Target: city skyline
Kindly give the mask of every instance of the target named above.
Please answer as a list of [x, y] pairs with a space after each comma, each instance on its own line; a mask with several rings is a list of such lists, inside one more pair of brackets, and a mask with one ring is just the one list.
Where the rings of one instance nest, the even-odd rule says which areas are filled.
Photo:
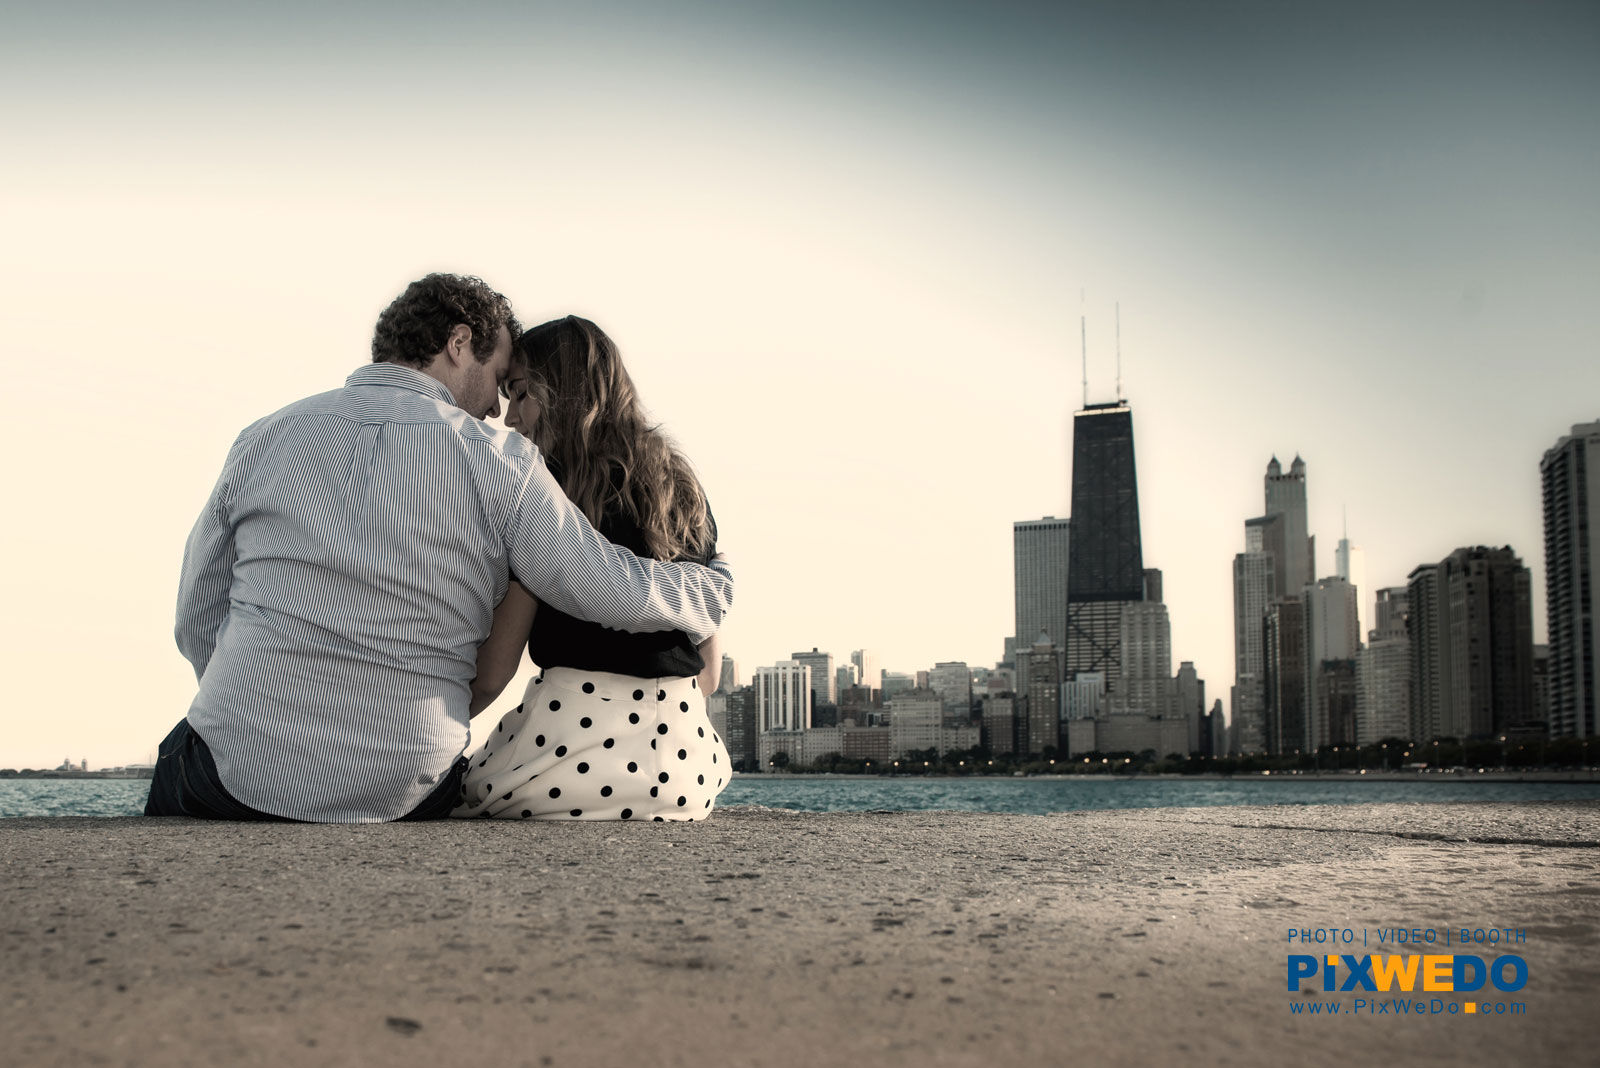
[[[18, 666], [0, 765], [141, 761], [189, 703], [195, 680], [171, 643], [172, 607], [182, 543], [238, 430], [287, 402], [337, 386], [365, 357], [375, 315], [410, 279], [435, 268], [477, 272], [511, 296], [525, 322], [586, 312], [616, 337], [645, 401], [700, 469], [740, 583], [723, 645], [747, 670], [804, 649], [876, 649], [890, 671], [995, 662], [1014, 623], [1013, 522], [1069, 513], [1071, 413], [1082, 404], [1080, 314], [1086, 316], [1090, 402], [1113, 401], [1118, 373], [1135, 414], [1143, 556], [1163, 570], [1173, 651], [1225, 698], [1233, 673], [1231, 560], [1242, 548], [1241, 521], [1261, 513], [1259, 471], [1272, 454], [1311, 464], [1308, 525], [1327, 575], [1345, 511], [1375, 592], [1464, 545], [1511, 546], [1532, 571], [1536, 640], [1547, 630], [1538, 460], [1571, 427], [1600, 415], [1600, 329], [1587, 308], [1600, 275], [1594, 47], [1600, 14], [1577, 4], [1528, 13], [1480, 5], [1124, 10], [1114, 5], [1013, 5], [1002, 20], [977, 5], [773, 8], [620, 5], [561, 16], [467, 4], [445, 16], [417, 6], [302, 6], [267, 14], [83, 4], [19, 12], [0, 47], [0, 82], [28, 106], [9, 113], [1, 277], [23, 396], [66, 404], [28, 403], [0, 432], [15, 464], [8, 484], [26, 519], [8, 528], [6, 645]], [[462, 76], [476, 106], [465, 110], [419, 82], [445, 39], [530, 41]], [[443, 163], [410, 148], [447, 129], [465, 157]]]

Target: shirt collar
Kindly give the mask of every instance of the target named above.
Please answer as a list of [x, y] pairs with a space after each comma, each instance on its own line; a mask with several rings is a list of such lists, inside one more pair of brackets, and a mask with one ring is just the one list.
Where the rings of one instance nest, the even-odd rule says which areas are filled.
[[408, 389], [456, 405], [453, 395], [443, 383], [415, 368], [390, 362], [377, 362], [364, 365], [349, 375], [346, 381], [346, 387], [363, 386], [386, 386]]

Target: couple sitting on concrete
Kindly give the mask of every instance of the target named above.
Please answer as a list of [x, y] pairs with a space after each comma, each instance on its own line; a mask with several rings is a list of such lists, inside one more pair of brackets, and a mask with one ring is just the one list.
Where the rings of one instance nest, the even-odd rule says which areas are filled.
[[[161, 744], [146, 815], [352, 823], [472, 816], [530, 819], [679, 820], [705, 818], [729, 776], [728, 753], [707, 719], [704, 695], [716, 687], [715, 632], [732, 601], [732, 575], [715, 548], [716, 528], [700, 485], [684, 458], [646, 420], [614, 344], [593, 322], [571, 316], [522, 333], [505, 298], [474, 278], [435, 274], [414, 283], [380, 315], [371, 362], [349, 376], [343, 388], [302, 400], [254, 423], [239, 435], [185, 547], [175, 637], [200, 679], [190, 711]], [[467, 757], [468, 723], [510, 683], [525, 647], [540, 671], [481, 747]], [[508, 432], [482, 422], [497, 415], [503, 394]]]

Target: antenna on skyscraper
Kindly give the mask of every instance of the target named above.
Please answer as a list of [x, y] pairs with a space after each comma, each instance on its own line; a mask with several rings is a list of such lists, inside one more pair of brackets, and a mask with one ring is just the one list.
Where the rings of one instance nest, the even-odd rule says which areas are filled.
[[1087, 374], [1086, 318], [1085, 303], [1085, 292], [1081, 287], [1080, 292], [1080, 333], [1082, 349], [1083, 399], [1083, 404], [1086, 409], [1088, 405]]
[[1117, 370], [1117, 399], [1119, 404], [1123, 401], [1121, 369], [1120, 334], [1120, 301], [1115, 304], [1116, 312], [1116, 348]]

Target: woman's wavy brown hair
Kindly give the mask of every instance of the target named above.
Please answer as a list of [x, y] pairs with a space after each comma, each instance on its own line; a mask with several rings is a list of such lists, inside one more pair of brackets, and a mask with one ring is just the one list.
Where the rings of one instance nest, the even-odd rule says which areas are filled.
[[597, 528], [607, 510], [628, 516], [642, 532], [651, 555], [660, 560], [705, 557], [713, 542], [712, 524], [704, 492], [690, 465], [658, 427], [648, 423], [615, 344], [594, 322], [573, 315], [528, 329], [514, 346], [513, 367], [523, 369], [540, 410], [530, 437], [549, 460], [563, 490]]

